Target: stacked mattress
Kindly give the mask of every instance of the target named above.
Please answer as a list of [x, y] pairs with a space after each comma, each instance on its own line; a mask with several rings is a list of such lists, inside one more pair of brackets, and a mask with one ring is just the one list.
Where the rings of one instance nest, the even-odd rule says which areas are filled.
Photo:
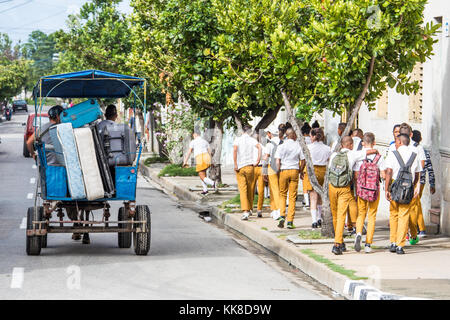
[[75, 200], [83, 199], [92, 200], [103, 198], [105, 194], [102, 180], [96, 159], [96, 152], [92, 132], [90, 128], [81, 128], [73, 129], [72, 123], [63, 123], [52, 127], [50, 130], [50, 136], [58, 157], [58, 161], [66, 167], [68, 185], [71, 198]]

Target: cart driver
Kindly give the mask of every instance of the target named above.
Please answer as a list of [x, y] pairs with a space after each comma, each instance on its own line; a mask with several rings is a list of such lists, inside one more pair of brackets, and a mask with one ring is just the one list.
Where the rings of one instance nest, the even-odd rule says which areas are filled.
[[[40, 138], [43, 143], [45, 143], [46, 149], [53, 149], [53, 148], [49, 132], [50, 127], [60, 123], [60, 113], [64, 110], [61, 105], [56, 105], [49, 109], [48, 113], [50, 121], [42, 126], [40, 130], [40, 134], [41, 134]], [[34, 151], [34, 146], [33, 146], [35, 138], [35, 133], [33, 133], [27, 141], [27, 147], [30, 153], [33, 157], [33, 159], [36, 159], [36, 155]], [[55, 152], [46, 152], [47, 165], [51, 165], [58, 164]]]
[[116, 106], [112, 104], [108, 105], [105, 111], [105, 116], [106, 120], [101, 121], [98, 125], [98, 129], [100, 133], [103, 131], [103, 130], [107, 125], [115, 122], [118, 116]]

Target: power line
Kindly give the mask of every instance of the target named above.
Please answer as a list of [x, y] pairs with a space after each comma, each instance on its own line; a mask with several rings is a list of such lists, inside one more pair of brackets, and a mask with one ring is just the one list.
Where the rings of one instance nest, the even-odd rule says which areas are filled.
[[24, 3], [16, 5], [2, 11], [0, 11], [0, 14], [14, 9], [25, 5], [33, 1], [34, 0], [29, 0]]

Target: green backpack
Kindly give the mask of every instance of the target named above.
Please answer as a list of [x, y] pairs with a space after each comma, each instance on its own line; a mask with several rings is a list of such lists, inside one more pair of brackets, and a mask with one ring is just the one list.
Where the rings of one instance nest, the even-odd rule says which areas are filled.
[[344, 187], [349, 185], [352, 179], [352, 171], [349, 167], [349, 163], [348, 158], [346, 152], [341, 151], [334, 157], [330, 165], [329, 170], [328, 176], [329, 178], [329, 182], [335, 187]]

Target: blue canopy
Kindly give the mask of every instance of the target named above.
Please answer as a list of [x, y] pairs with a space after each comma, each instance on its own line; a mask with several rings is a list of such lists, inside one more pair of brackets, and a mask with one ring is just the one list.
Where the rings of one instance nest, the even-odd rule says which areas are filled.
[[[95, 70], [87, 70], [83, 71], [47, 76], [41, 78], [33, 89], [33, 98], [46, 97], [73, 98], [122, 98], [128, 96], [131, 90], [134, 86], [141, 86], [145, 80], [141, 78]], [[42, 81], [42, 89], [40, 86], [40, 81]]]

